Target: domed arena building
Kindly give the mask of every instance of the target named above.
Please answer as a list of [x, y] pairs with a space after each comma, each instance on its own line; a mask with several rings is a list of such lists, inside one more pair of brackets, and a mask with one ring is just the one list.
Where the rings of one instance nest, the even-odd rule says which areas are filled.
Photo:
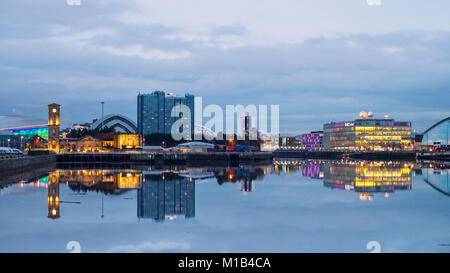
[[99, 130], [106, 127], [111, 128], [112, 128], [117, 132], [131, 134], [135, 134], [137, 131], [137, 125], [134, 121], [127, 117], [119, 114], [110, 114], [93, 122], [90, 127], [91, 130]]

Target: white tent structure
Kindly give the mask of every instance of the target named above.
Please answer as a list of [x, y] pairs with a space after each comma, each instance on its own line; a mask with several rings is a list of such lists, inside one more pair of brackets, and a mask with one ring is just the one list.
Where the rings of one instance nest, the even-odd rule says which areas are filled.
[[178, 148], [184, 152], [207, 152], [209, 148], [210, 149], [214, 149], [214, 145], [209, 143], [201, 142], [186, 142], [188, 143], [183, 143], [178, 145], [177, 148]]

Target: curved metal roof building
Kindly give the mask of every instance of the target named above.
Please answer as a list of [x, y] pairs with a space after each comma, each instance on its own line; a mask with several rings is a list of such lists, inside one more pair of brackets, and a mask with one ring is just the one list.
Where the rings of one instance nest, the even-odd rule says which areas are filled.
[[450, 117], [448, 117], [438, 122], [425, 131], [423, 136], [422, 145], [428, 146], [435, 145], [450, 145], [450, 141], [449, 137], [450, 133]]
[[117, 132], [128, 133], [136, 133], [137, 131], [137, 126], [135, 122], [127, 117], [124, 116], [119, 114], [109, 114], [97, 120], [93, 123], [91, 124], [90, 129], [94, 130], [98, 130], [105, 127], [112, 128]]

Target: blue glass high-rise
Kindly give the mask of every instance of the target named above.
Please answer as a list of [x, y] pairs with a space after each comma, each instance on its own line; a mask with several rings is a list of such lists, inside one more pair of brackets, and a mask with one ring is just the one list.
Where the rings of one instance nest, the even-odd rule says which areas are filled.
[[191, 124], [190, 129], [192, 135], [194, 126], [194, 95], [187, 94], [183, 97], [177, 97], [169, 93], [166, 93], [162, 91], [155, 91], [149, 94], [139, 94], [137, 98], [137, 115], [138, 133], [145, 135], [152, 134], [170, 134], [173, 123], [180, 118], [178, 117], [171, 117], [171, 110], [177, 105], [185, 105], [191, 110]]

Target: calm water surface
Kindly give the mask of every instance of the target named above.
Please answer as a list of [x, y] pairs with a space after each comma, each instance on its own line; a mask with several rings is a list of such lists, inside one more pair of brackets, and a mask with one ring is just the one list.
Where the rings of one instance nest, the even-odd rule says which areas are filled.
[[369, 241], [378, 241], [382, 252], [450, 252], [450, 197], [449, 166], [438, 164], [424, 164], [397, 162], [304, 161], [281, 159], [265, 166], [213, 167], [196, 168], [172, 167], [159, 168], [147, 166], [131, 169], [84, 168], [72, 166], [62, 167], [38, 177], [32, 177], [4, 187], [0, 190], [0, 252], [70, 252], [66, 248], [68, 241], [78, 241], [83, 252], [371, 252], [366, 247]]

